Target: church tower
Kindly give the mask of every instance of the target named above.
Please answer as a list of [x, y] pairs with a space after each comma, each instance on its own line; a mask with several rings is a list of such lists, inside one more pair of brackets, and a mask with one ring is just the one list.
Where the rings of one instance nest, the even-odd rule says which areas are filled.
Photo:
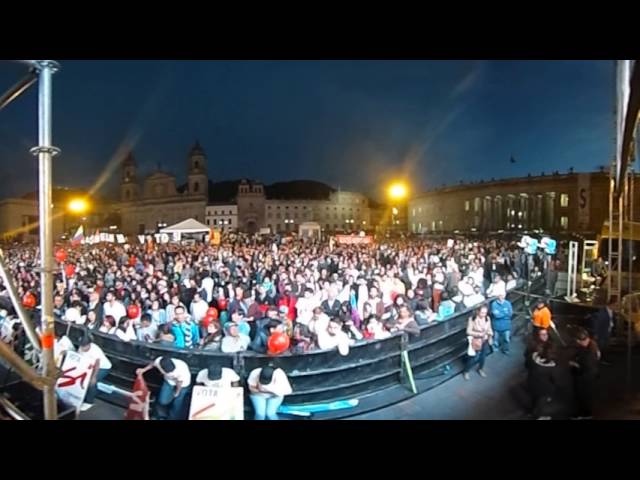
[[197, 140], [190, 152], [188, 159], [188, 195], [199, 196], [201, 195], [208, 199], [208, 187], [207, 164], [207, 160], [204, 151]]
[[121, 193], [121, 201], [126, 202], [134, 201], [139, 199], [139, 186], [137, 182], [137, 168], [134, 156], [130, 151], [122, 164]]

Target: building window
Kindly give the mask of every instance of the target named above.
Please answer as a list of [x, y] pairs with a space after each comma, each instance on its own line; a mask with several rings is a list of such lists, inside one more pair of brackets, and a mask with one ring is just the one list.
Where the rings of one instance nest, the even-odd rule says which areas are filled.
[[270, 205], [266, 207], [269, 209], [271, 209], [271, 205]]
[[307, 208], [307, 206], [303, 206], [303, 209], [306, 210]]
[[267, 218], [271, 219], [272, 218], [272, 214], [270, 211], [267, 215]]
[[469, 211], [470, 209], [470, 201], [468, 200], [466, 201], [465, 202], [465, 211]]
[[214, 215], [217, 215], [219, 213], [216, 211], [214, 211]]
[[250, 202], [249, 205], [250, 208], [253, 208], [253, 203]]
[[294, 209], [298, 209], [298, 208], [297, 204], [295, 207], [294, 205]]
[[560, 203], [561, 207], [568, 207], [569, 205], [569, 196], [570, 195], [562, 193], [560, 197]]
[[284, 207], [286, 208], [284, 209], [287, 209], [288, 211], [289, 207], [288, 205]]
[[272, 231], [272, 226], [273, 225], [269, 224], [267, 225], [270, 231]]
[[279, 204], [276, 208], [279, 210], [281, 208]]
[[199, 190], [199, 183], [197, 182], [196, 181], [193, 185], [193, 190], [194, 192], [198, 192]]
[[336, 229], [337, 231], [338, 225], [336, 224], [334, 224], [334, 229]]
[[562, 229], [567, 230], [568, 228], [569, 221], [567, 216], [562, 216], [560, 219], [560, 224]]
[[[412, 209], [412, 216], [415, 217], [416, 215], [416, 209], [414, 209], [416, 208]], [[415, 229], [414, 230], [415, 232]]]
[[214, 219], [213, 222], [214, 226], [217, 226], [218, 224], [218, 223], [217, 219]]
[[210, 225], [210, 220], [208, 219], [206, 219], [206, 224], [209, 225]]

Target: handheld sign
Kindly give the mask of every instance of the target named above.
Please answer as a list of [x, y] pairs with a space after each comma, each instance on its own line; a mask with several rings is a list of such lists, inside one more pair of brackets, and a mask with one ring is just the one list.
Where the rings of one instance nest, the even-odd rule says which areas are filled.
[[200, 386], [194, 386], [193, 391], [189, 416], [189, 420], [244, 420], [244, 408], [243, 389], [240, 387], [224, 388], [220, 388]]
[[79, 409], [83, 403], [91, 378], [93, 372], [94, 364], [89, 358], [79, 353], [67, 350], [61, 368], [62, 375], [58, 380], [56, 384], [56, 392], [61, 401], [68, 405]]

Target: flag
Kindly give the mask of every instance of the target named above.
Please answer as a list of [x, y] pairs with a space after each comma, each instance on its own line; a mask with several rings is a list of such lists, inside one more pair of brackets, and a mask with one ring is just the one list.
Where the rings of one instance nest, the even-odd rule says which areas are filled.
[[76, 246], [80, 244], [84, 238], [84, 234], [83, 227], [81, 224], [76, 232], [73, 237], [71, 242], [73, 246]]

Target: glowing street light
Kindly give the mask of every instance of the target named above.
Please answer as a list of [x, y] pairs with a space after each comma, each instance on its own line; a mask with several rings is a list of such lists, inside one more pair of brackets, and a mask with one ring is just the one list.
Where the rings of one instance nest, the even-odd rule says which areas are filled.
[[402, 200], [406, 198], [408, 194], [408, 189], [405, 183], [396, 182], [390, 185], [388, 189], [388, 193], [389, 197], [393, 200]]
[[89, 208], [89, 204], [85, 199], [81, 198], [75, 198], [70, 201], [67, 206], [69, 211], [76, 214], [81, 214], [86, 212]]

